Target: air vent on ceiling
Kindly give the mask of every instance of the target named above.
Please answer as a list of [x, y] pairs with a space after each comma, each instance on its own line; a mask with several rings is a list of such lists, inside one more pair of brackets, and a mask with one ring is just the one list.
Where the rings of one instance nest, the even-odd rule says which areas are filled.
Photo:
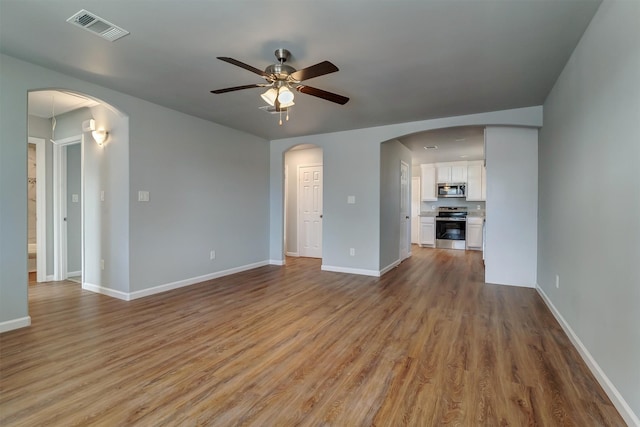
[[69, 18], [67, 22], [71, 23], [95, 34], [107, 40], [112, 42], [129, 34], [129, 32], [107, 21], [88, 11], [83, 9], [78, 12]]

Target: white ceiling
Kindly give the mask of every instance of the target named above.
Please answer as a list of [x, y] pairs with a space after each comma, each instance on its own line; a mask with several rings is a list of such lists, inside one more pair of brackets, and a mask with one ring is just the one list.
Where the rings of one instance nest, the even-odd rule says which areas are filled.
[[60, 91], [46, 90], [38, 91], [29, 92], [28, 98], [29, 104], [29, 114], [39, 117], [49, 119], [55, 115], [57, 116], [84, 107], [90, 107], [100, 104], [94, 100], [75, 94]]
[[[601, 0], [484, 0], [480, 1], [354, 0], [163, 0], [0, 0], [0, 51], [31, 62], [183, 112], [270, 139], [336, 131], [542, 104], [597, 8]], [[216, 59], [226, 55], [261, 69], [274, 62], [273, 51], [283, 46], [294, 54], [289, 64], [300, 69], [328, 59], [341, 71], [307, 81], [309, 85], [350, 97], [350, 102], [342, 106], [298, 92], [289, 122], [278, 127], [277, 117], [259, 110], [261, 88], [214, 95], [209, 90], [264, 81], [257, 75]], [[65, 21], [83, 8], [130, 32], [126, 37], [110, 43]]]
[[[484, 126], [468, 126], [466, 127], [455, 127], [417, 133], [399, 138], [399, 141], [409, 148], [413, 152], [412, 163], [415, 165], [426, 163], [481, 160], [484, 159]], [[438, 147], [434, 148], [425, 149], [425, 147]]]

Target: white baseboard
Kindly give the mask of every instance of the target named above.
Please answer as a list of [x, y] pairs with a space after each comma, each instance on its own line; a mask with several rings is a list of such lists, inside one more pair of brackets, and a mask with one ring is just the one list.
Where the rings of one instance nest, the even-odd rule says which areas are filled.
[[386, 267], [380, 270], [379, 275], [381, 276], [385, 274], [389, 271], [401, 264], [401, 260], [397, 260], [395, 261]]
[[625, 421], [630, 426], [640, 426], [640, 420], [616, 388], [570, 326], [539, 285], [536, 285], [536, 290], [570, 339], [591, 371]]
[[6, 321], [0, 322], [0, 333], [6, 332], [17, 329], [27, 327], [31, 325], [31, 319], [29, 315], [25, 317], [19, 318]]
[[286, 256], [297, 257], [299, 257], [299, 253], [297, 252], [286, 252]]
[[45, 281], [48, 282], [53, 281], [54, 279], [54, 275], [48, 275], [45, 277]]
[[129, 294], [129, 300], [136, 299], [164, 292], [195, 284], [233, 274], [249, 270], [270, 264], [270, 261], [261, 261], [254, 263], [245, 265], [205, 275], [178, 281], [157, 286], [133, 292]]
[[82, 272], [83, 271], [74, 271], [70, 272], [67, 272], [67, 277], [81, 276]]
[[378, 277], [381, 275], [380, 271], [372, 270], [351, 268], [334, 266], [324, 265], [321, 266], [321, 270], [325, 271], [345, 273], [351, 274], [371, 276]]
[[271, 259], [267, 262], [271, 265], [275, 265], [282, 266], [286, 264], [285, 260], [277, 260]]
[[94, 284], [83, 282], [82, 285], [82, 289], [101, 294], [109, 296], [115, 298], [127, 301], [131, 299], [129, 293], [124, 292], [120, 291]]

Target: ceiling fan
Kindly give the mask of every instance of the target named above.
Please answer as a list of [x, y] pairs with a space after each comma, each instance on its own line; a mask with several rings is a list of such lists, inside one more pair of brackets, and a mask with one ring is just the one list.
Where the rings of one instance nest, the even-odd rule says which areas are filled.
[[284, 63], [292, 56], [287, 49], [278, 49], [274, 53], [279, 63], [267, 66], [264, 71], [232, 58], [228, 57], [216, 57], [218, 59], [245, 69], [259, 75], [268, 82], [238, 86], [211, 91], [211, 93], [220, 94], [240, 90], [261, 87], [270, 88], [260, 96], [269, 104], [266, 110], [270, 112], [286, 112], [288, 121], [288, 109], [294, 105], [294, 97], [293, 90], [343, 105], [350, 101], [347, 97], [302, 84], [302, 81], [339, 71], [335, 65], [327, 60], [300, 70]]

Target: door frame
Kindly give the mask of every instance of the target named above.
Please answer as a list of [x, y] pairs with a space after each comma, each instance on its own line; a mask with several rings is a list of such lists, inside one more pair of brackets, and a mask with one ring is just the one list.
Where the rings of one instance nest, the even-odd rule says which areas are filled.
[[[406, 206], [406, 211], [403, 215], [402, 209], [400, 209], [400, 225], [399, 248], [399, 258], [401, 262], [411, 256], [411, 178], [411, 168], [409, 164], [402, 160], [400, 160], [400, 172], [399, 176], [400, 192], [400, 207], [402, 207], [402, 200], [404, 197], [405, 208]], [[405, 165], [406, 167], [406, 194], [403, 194], [402, 187], [402, 170]], [[404, 241], [406, 245], [403, 248], [403, 235], [405, 235]], [[402, 227], [403, 219], [406, 224], [404, 228]], [[404, 214], [405, 218], [401, 218]]]
[[80, 144], [81, 150], [81, 223], [81, 259], [82, 281], [84, 284], [84, 135], [80, 134], [58, 140], [52, 140], [53, 144], [53, 209], [54, 267], [53, 280], [59, 281], [68, 279], [67, 250], [67, 229], [66, 225], [67, 207], [67, 146], [71, 145]]
[[46, 140], [42, 138], [28, 137], [28, 144], [34, 144], [36, 148], [36, 243], [37, 247], [36, 264], [36, 282], [43, 282], [47, 281], [46, 266], [47, 257], [46, 250], [47, 246], [46, 237], [47, 226], [46, 205]]
[[[322, 168], [322, 195], [323, 199], [324, 199], [324, 170], [323, 163], [313, 163], [309, 164], [300, 164], [297, 166], [296, 177], [296, 183], [297, 187], [296, 192], [296, 208], [297, 216], [296, 214], [297, 228], [297, 253], [300, 257], [301, 239], [302, 220], [301, 209], [302, 207], [301, 202], [300, 179], [301, 175], [300, 170], [304, 168], [313, 167], [318, 167]], [[323, 245], [322, 243], [320, 249], [321, 254], [320, 259], [322, 259]], [[324, 240], [321, 235], [321, 242], [324, 242]], [[323, 209], [324, 211], [324, 200], [323, 200]], [[323, 228], [322, 232], [323, 234], [324, 227]]]

